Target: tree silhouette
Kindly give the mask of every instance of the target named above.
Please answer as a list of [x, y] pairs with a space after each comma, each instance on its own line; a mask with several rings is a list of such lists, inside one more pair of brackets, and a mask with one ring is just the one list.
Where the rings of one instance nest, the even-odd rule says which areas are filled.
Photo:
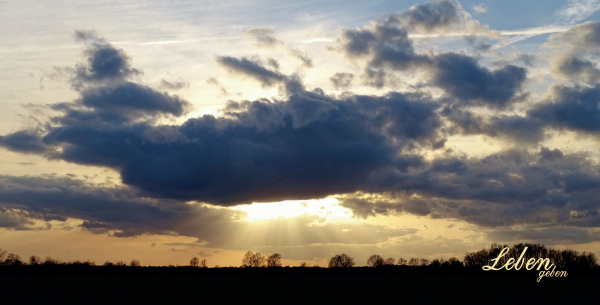
[[270, 255], [267, 259], [267, 267], [280, 267], [282, 266], [281, 261], [281, 255], [277, 253]]
[[41, 260], [40, 257], [33, 255], [31, 257], [30, 255], [29, 261], [29, 265], [37, 265], [41, 264]]
[[397, 264], [398, 265], [402, 266], [407, 264], [407, 260], [406, 260], [403, 258], [399, 258]]
[[408, 261], [408, 265], [411, 266], [418, 266], [419, 262], [419, 259], [418, 258], [410, 257], [412, 258]]
[[134, 259], [130, 262], [129, 266], [132, 267], [139, 267], [141, 266], [139, 261], [135, 259]]
[[197, 257], [193, 257], [190, 261], [190, 266], [193, 267], [197, 267], [199, 264], [199, 259]]
[[353, 267], [355, 264], [353, 259], [344, 253], [340, 255], [336, 255], [331, 258], [329, 262], [328, 268], [346, 268]]
[[23, 263], [20, 256], [16, 254], [12, 253], [10, 253], [6, 258], [6, 259], [4, 262], [5, 265], [18, 266], [23, 264]]
[[1, 247], [0, 250], [0, 264], [1, 266], [4, 262], [5, 257], [7, 252], [6, 250], [3, 251]]
[[245, 255], [242, 262], [242, 265], [246, 267], [263, 267], [266, 260], [266, 257], [259, 253], [253, 253], [252, 251], [248, 251]]
[[383, 265], [387, 265], [387, 266], [391, 265], [395, 265], [395, 259], [390, 257], [390, 258], [385, 259]]
[[47, 255], [43, 264], [44, 265], [60, 265], [61, 263], [61, 261], [57, 259], [53, 259], [50, 255]]
[[370, 256], [367, 261], [367, 266], [370, 267], [376, 267], [383, 266], [384, 264], [384, 259], [380, 256], [375, 254], [375, 255]]
[[300, 265], [300, 267], [308, 267], [308, 263], [306, 262], [301, 262]]
[[203, 259], [200, 263], [200, 267], [205, 268], [209, 267], [207, 265], [207, 263], [206, 259]]

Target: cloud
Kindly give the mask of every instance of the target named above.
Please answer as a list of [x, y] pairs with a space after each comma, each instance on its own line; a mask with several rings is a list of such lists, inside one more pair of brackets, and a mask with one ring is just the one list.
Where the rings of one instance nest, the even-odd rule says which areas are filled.
[[534, 242], [541, 243], [545, 245], [552, 245], [579, 244], [588, 243], [600, 240], [600, 235], [596, 232], [581, 228], [567, 227], [554, 227], [552, 228], [541, 228], [522, 230], [524, 229], [513, 229], [495, 230], [485, 233], [488, 239], [500, 242], [515, 242], [519, 241], [526, 242]]
[[331, 82], [336, 90], [345, 89], [347, 89], [351, 87], [352, 82], [354, 78], [354, 74], [348, 73], [335, 73], [330, 79]]
[[[515, 101], [519, 100], [517, 93], [521, 90], [527, 75], [526, 69], [512, 65], [506, 65], [499, 69], [492, 71], [485, 67], [481, 66], [476, 58], [463, 54], [456, 53], [426, 54], [419, 54], [414, 50], [413, 43], [401, 22], [392, 17], [378, 21], [359, 29], [344, 29], [337, 41], [337, 49], [350, 60], [357, 61], [361, 60], [366, 62], [362, 77], [364, 85], [380, 88], [387, 86], [394, 86], [397, 82], [393, 72], [409, 72], [424, 71], [429, 78], [428, 83], [441, 88], [449, 95], [466, 104], [473, 105], [485, 105], [498, 108], [502, 108]], [[494, 32], [474, 21], [470, 21], [465, 24], [471, 33], [484, 33], [489, 36], [499, 36]], [[453, 18], [431, 17], [430, 25], [432, 29], [439, 26], [450, 24]], [[447, 0], [428, 3], [446, 7], [453, 4]], [[483, 49], [488, 48], [482, 45]]]
[[77, 64], [75, 76], [71, 82], [75, 88], [79, 88], [88, 83], [99, 84], [110, 82], [120, 82], [142, 74], [141, 71], [131, 67], [130, 58], [124, 53], [122, 49], [117, 49], [103, 39], [98, 37], [96, 33], [92, 31], [75, 31], [75, 37], [77, 41], [85, 42], [86, 46], [85, 54], [88, 58], [87, 64]]
[[477, 13], [485, 13], [487, 12], [487, 8], [484, 3], [480, 3], [480, 4], [473, 6], [473, 10]]
[[[111, 233], [118, 237], [136, 236], [142, 234], [151, 234], [172, 235], [176, 232], [189, 236], [194, 229], [227, 219], [237, 219], [241, 216], [240, 212], [222, 209], [210, 209], [204, 208], [199, 205], [192, 205], [181, 202], [162, 200], [147, 200], [141, 199], [139, 194], [130, 188], [117, 188], [91, 184], [86, 181], [64, 177], [22, 177], [0, 176], [2, 183], [0, 190], [0, 208], [23, 211], [29, 218], [64, 221], [68, 218], [83, 219], [82, 228], [95, 233]], [[199, 225], [193, 225], [196, 220]]]
[[338, 193], [352, 192], [366, 185], [369, 175], [389, 166], [402, 170], [410, 166], [419, 166], [421, 158], [410, 154], [399, 154], [403, 147], [439, 145], [441, 139], [437, 129], [442, 125], [435, 111], [438, 106], [428, 95], [393, 93], [383, 97], [349, 96], [343, 99], [334, 99], [317, 92], [305, 92], [277, 102], [262, 101], [231, 103], [224, 109], [224, 117], [216, 118], [211, 115], [193, 118], [178, 126], [153, 126], [143, 122], [119, 125], [92, 124], [73, 119], [72, 111], [66, 111], [64, 116], [57, 119], [62, 125], [50, 129], [41, 141], [61, 148], [53, 157], [75, 163], [110, 167], [120, 172], [123, 183], [134, 187], [153, 197], [204, 201], [216, 204], [231, 205], [261, 201], [319, 198]]
[[244, 35], [255, 38], [258, 46], [265, 47], [273, 47], [284, 44], [272, 35], [275, 31], [271, 28], [263, 27], [261, 28], [251, 28], [246, 31]]
[[43, 154], [49, 150], [48, 146], [42, 143], [40, 133], [35, 131], [21, 130], [5, 136], [0, 136], [0, 147], [4, 147], [13, 151], [28, 154]]
[[[287, 219], [283, 218], [250, 222], [240, 221], [246, 213], [228, 209], [210, 207], [176, 201], [141, 199], [140, 194], [129, 188], [108, 187], [65, 177], [20, 177], [0, 176], [0, 225], [14, 230], [39, 229], [44, 227], [34, 227], [34, 220], [53, 220], [64, 221], [68, 218], [83, 219], [81, 228], [95, 234], [107, 234], [114, 237], [122, 238], [156, 234], [198, 237], [198, 242], [184, 243], [180, 242], [163, 244], [172, 247], [198, 248], [206, 246], [242, 250], [257, 246], [289, 246], [308, 245], [317, 243], [372, 244], [388, 240], [389, 238], [413, 234], [418, 231], [413, 228], [390, 228], [385, 226], [364, 224], [343, 224], [327, 223], [325, 218], [307, 215]], [[347, 235], [344, 230], [354, 232]], [[17, 203], [14, 198], [21, 198]], [[253, 232], [250, 237], [246, 232]]]
[[575, 227], [596, 227], [600, 222], [600, 218], [597, 212], [599, 206], [593, 198], [600, 193], [600, 182], [599, 167], [580, 155], [564, 153], [557, 149], [552, 150], [542, 147], [538, 153], [528, 153], [524, 151], [510, 150], [490, 155], [480, 159], [461, 157], [436, 158], [417, 174], [389, 174], [381, 179], [378, 184], [392, 186], [387, 192], [358, 193], [341, 197], [341, 205], [351, 209], [356, 217], [364, 218], [379, 214], [407, 213], [434, 218], [458, 219], [485, 228], [498, 228], [523, 225], [542, 227], [551, 227], [559, 225]]
[[528, 111], [528, 116], [541, 120], [547, 125], [559, 129], [565, 129], [592, 133], [596, 133], [600, 131], [600, 121], [598, 121], [599, 113], [600, 86], [596, 85], [591, 87], [576, 86], [572, 87], [560, 85], [554, 85], [549, 90], [549, 98], [544, 102], [537, 105]]
[[214, 255], [212, 254], [214, 253], [210, 252], [201, 251], [197, 254], [201, 257], [211, 257]]
[[514, 115], [494, 115], [488, 116], [480, 115], [455, 107], [447, 107], [442, 110], [441, 114], [454, 125], [448, 131], [452, 134], [457, 133], [465, 135], [485, 135], [491, 137], [497, 137], [512, 141], [516, 141], [523, 145], [535, 145], [544, 139], [544, 130], [545, 124], [540, 120], [524, 116]]
[[220, 89], [221, 95], [226, 96], [228, 95], [228, 92], [224, 86], [220, 81], [216, 79], [211, 77], [212, 78], [207, 79], [206, 83], [209, 84], [217, 86]]
[[302, 62], [304, 67], [309, 68], [313, 67], [313, 62], [311, 58], [305, 53], [307, 52], [303, 52], [297, 49], [289, 49], [289, 53], [294, 57]]
[[180, 89], [189, 87], [189, 84], [184, 82], [174, 82], [172, 83], [167, 81], [163, 79], [161, 79], [160, 87], [163, 88], [174, 90], [178, 90]]
[[313, 67], [313, 63], [311, 58], [304, 52], [303, 52], [298, 49], [289, 47], [272, 35], [274, 32], [273, 28], [264, 27], [260, 28], [251, 28], [246, 31], [244, 35], [252, 37], [256, 40], [258, 46], [262, 47], [273, 48], [281, 46], [286, 48], [289, 54], [296, 59], [302, 62], [303, 66], [307, 68]]
[[398, 20], [408, 28], [423, 33], [428, 33], [436, 31], [446, 31], [448, 27], [456, 25], [460, 22], [460, 18], [457, 7], [450, 0], [437, 0], [435, 1], [431, 1], [425, 4], [414, 5], [409, 10], [402, 12], [397, 15]]
[[509, 104], [520, 90], [526, 80], [527, 70], [523, 68], [511, 65], [507, 65], [500, 69], [492, 71], [484, 67], [481, 67], [474, 58], [462, 54], [454, 53], [446, 53], [434, 57], [434, 68], [432, 72], [432, 82], [453, 97], [457, 98], [462, 103], [469, 104], [486, 105], [501, 108]]
[[256, 60], [252, 60], [247, 58], [242, 58], [240, 59], [228, 56], [217, 56], [216, 61], [228, 71], [232, 74], [236, 74], [253, 78], [262, 84], [264, 88], [272, 86], [281, 82], [286, 78], [284, 76], [278, 72], [270, 70], [264, 67], [263, 64]]
[[594, 83], [600, 81], [600, 69], [597, 68], [595, 63], [588, 60], [579, 58], [574, 56], [567, 55], [555, 58], [551, 63], [551, 72], [553, 77], [563, 80], [577, 82], [581, 82]]

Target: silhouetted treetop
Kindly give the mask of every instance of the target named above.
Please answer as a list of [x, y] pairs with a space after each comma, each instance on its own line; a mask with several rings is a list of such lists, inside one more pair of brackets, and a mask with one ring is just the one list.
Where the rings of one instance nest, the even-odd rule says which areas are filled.
[[277, 253], [270, 255], [267, 260], [267, 267], [281, 267], [281, 255]]
[[252, 251], [248, 251], [245, 255], [242, 261], [242, 266], [247, 267], [263, 267], [267, 259], [266, 257], [259, 253], [253, 253]]
[[375, 255], [370, 256], [367, 260], [367, 266], [370, 267], [376, 267], [383, 266], [384, 264], [384, 259], [380, 256], [375, 254]]
[[346, 254], [342, 254], [340, 255], [336, 255], [331, 258], [329, 262], [328, 268], [344, 268], [353, 267], [355, 264], [353, 259], [347, 255]]

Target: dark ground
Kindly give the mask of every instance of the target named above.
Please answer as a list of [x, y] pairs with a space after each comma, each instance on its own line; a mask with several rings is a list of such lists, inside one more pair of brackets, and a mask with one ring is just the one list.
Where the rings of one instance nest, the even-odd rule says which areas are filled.
[[426, 267], [409, 267], [373, 268], [359, 267], [344, 269], [306, 268], [264, 268], [250, 269], [228, 268], [154, 267], [88, 267], [66, 266], [2, 266], [0, 270], [0, 304], [17, 304], [26, 299], [53, 300], [74, 300], [85, 303], [100, 300], [110, 300], [120, 302], [145, 300], [150, 301], [179, 299], [185, 295], [201, 303], [211, 300], [227, 304], [234, 300], [239, 301], [273, 300], [288, 303], [306, 302], [331, 303], [383, 300], [405, 303], [411, 298], [426, 303], [430, 301], [450, 301], [456, 299], [467, 301], [480, 299], [486, 302], [517, 303], [525, 298], [557, 300], [563, 298], [573, 301], [591, 296], [595, 298], [600, 287], [600, 277], [598, 272], [571, 271], [566, 278], [544, 278], [537, 283], [538, 271], [485, 271], [465, 268], [450, 270], [433, 269]]

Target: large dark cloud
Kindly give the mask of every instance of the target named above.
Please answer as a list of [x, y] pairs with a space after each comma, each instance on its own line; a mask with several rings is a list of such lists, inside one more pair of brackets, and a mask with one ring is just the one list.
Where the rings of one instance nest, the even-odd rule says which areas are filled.
[[429, 54], [415, 52], [412, 40], [407, 36], [410, 28], [402, 18], [409, 20], [408, 24], [428, 31], [458, 22], [455, 9], [450, 1], [435, 1], [412, 9], [397, 16], [390, 16], [386, 19], [376, 21], [364, 28], [343, 30], [337, 41], [340, 51], [351, 60], [364, 60], [366, 64], [362, 77], [365, 85], [382, 88], [388, 85], [394, 85], [394, 71], [405, 72], [423, 71], [429, 76], [428, 84], [441, 88], [450, 97], [465, 105], [484, 105], [498, 108], [502, 108], [515, 101], [520, 100], [518, 96], [526, 80], [527, 70], [513, 65], [508, 65], [496, 70], [491, 70], [480, 65], [477, 59], [468, 55], [456, 53]]
[[565, 154], [556, 149], [552, 150], [542, 147], [539, 152], [534, 154], [516, 150], [507, 151], [491, 155], [481, 159], [461, 157], [450, 157], [434, 160], [417, 173], [391, 173], [382, 177], [377, 185], [387, 187], [371, 194], [348, 196], [342, 200], [342, 205], [353, 210], [357, 217], [366, 217], [378, 214], [403, 212], [435, 218], [448, 218], [459, 219], [483, 227], [502, 227], [518, 225], [529, 225], [541, 227], [560, 225], [575, 227], [597, 227], [600, 223], [600, 218], [597, 211], [600, 206], [595, 199], [600, 193], [600, 168], [582, 156]]
[[445, 53], [435, 57], [432, 81], [435, 85], [445, 90], [446, 93], [457, 99], [462, 103], [471, 104], [490, 105], [496, 107], [503, 107], [510, 102], [523, 85], [526, 78], [526, 69], [511, 65], [507, 65], [500, 69], [492, 71], [479, 65], [475, 59], [466, 55], [454, 53]]
[[[384, 168], [392, 167], [401, 170], [421, 164], [420, 156], [400, 153], [402, 149], [423, 145], [442, 146], [437, 130], [441, 123], [435, 111], [437, 105], [426, 95], [394, 93], [383, 97], [357, 96], [335, 99], [316, 92], [296, 94], [283, 101], [259, 101], [229, 104], [225, 109], [226, 117], [217, 118], [210, 115], [192, 119], [179, 126], [153, 126], [145, 122], [115, 125], [80, 119], [79, 116], [88, 112], [76, 112], [63, 105], [65, 115], [56, 119], [61, 125], [50, 129], [40, 142], [61, 148], [55, 157], [74, 163], [112, 167], [120, 172], [124, 183], [135, 187], [152, 196], [190, 200], [198, 200], [227, 205], [274, 200], [316, 198], [338, 193], [353, 192], [365, 186], [370, 175]], [[92, 106], [100, 105], [100, 101], [87, 102]], [[114, 106], [109, 103], [105, 110]]]
[[455, 107], [445, 107], [441, 113], [452, 125], [448, 132], [452, 134], [457, 133], [465, 135], [485, 135], [491, 137], [495, 137], [518, 142], [521, 144], [537, 145], [540, 141], [544, 139], [544, 123], [540, 120], [526, 116], [512, 115], [492, 115], [486, 116], [477, 114], [473, 112]]
[[421, 164], [421, 157], [399, 154], [401, 149], [420, 143], [426, 144], [437, 139], [436, 128], [440, 126], [435, 104], [424, 101], [422, 96], [393, 94], [384, 97], [354, 96], [347, 99], [337, 100], [315, 93], [307, 92], [303, 95], [294, 95], [282, 102], [260, 102], [231, 103], [224, 111], [230, 118], [216, 118], [210, 115], [189, 120], [180, 126], [163, 126], [153, 127], [144, 123], [123, 126], [118, 128], [76, 124], [54, 128], [44, 137], [44, 141], [63, 148], [59, 157], [71, 162], [112, 167], [120, 171], [123, 182], [141, 189], [153, 196], [191, 200], [199, 200], [226, 205], [264, 201], [315, 198], [337, 193], [352, 192], [364, 186], [370, 173], [391, 166], [401, 170]]
[[417, 233], [418, 229], [402, 228], [396, 229], [378, 225], [360, 224], [334, 224], [326, 223], [324, 218], [306, 215], [288, 219], [284, 218], [251, 222], [239, 222], [246, 214], [242, 212], [174, 201], [142, 199], [136, 191], [127, 187], [104, 186], [73, 178], [52, 176], [40, 177], [22, 177], [0, 176], [0, 226], [16, 230], [47, 229], [52, 226], [48, 223], [36, 225], [36, 221], [82, 219], [81, 228], [96, 234], [109, 234], [115, 237], [131, 237], [144, 234], [179, 235], [199, 238], [200, 243], [176, 243], [169, 246], [196, 247], [200, 246], [225, 247], [230, 249], [243, 250], [258, 246], [298, 246], [325, 243], [356, 244], [373, 244], [385, 241], [389, 238]]
[[572, 87], [559, 85], [556, 85], [550, 88], [550, 96], [548, 100], [540, 104], [528, 111], [528, 116], [541, 120], [547, 125], [559, 129], [563, 129], [593, 133], [600, 132], [600, 110], [599, 106], [600, 100], [600, 86], [596, 85], [592, 87], [576, 86]]
[[195, 200], [224, 205], [233, 205], [262, 201], [319, 198], [334, 194], [352, 192], [368, 187], [370, 176], [384, 169], [404, 170], [422, 165], [422, 157], [402, 151], [426, 147], [440, 148], [445, 143], [438, 130], [442, 125], [436, 110], [440, 106], [429, 95], [391, 93], [383, 97], [349, 95], [337, 98], [325, 95], [322, 90], [307, 91], [298, 76], [288, 76], [269, 69], [257, 61], [220, 56], [216, 60], [230, 71], [254, 77], [264, 85], [279, 85], [288, 96], [283, 100], [231, 101], [223, 110], [224, 117], [208, 115], [190, 119], [178, 126], [155, 125], [154, 118], [161, 115], [181, 116], [189, 104], [182, 99], [115, 77], [116, 85], [88, 87], [80, 91], [82, 97], [70, 103], [53, 104], [51, 108], [63, 114], [52, 118], [52, 125], [46, 126], [45, 135], [33, 135], [23, 131], [2, 138], [2, 145], [13, 150], [41, 154], [49, 147], [53, 148], [52, 158], [80, 164], [110, 167], [120, 172], [123, 183], [139, 190], [146, 196], [184, 200]]

